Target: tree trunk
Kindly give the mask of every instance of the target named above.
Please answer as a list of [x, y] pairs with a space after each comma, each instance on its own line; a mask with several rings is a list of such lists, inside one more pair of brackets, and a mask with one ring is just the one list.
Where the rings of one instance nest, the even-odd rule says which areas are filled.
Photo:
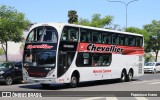
[[156, 51], [156, 55], [155, 62], [157, 62], [157, 59], [159, 51], [160, 50]]
[[[8, 45], [6, 41], [4, 45], [4, 43], [3, 42], [2, 47], [5, 53], [6, 61], [7, 63], [8, 61], [7, 51]], [[5, 48], [4, 46], [5, 45]]]

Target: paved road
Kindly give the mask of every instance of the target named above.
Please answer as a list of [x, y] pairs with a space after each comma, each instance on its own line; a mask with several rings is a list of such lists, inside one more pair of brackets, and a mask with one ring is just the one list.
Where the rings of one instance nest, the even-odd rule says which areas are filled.
[[[0, 86], [0, 90], [3, 91], [31, 91], [35, 92], [42, 91], [46, 93], [49, 91], [51, 91], [55, 93], [56, 91], [64, 94], [66, 93], [70, 93], [67, 91], [72, 91], [73, 95], [75, 92], [73, 91], [81, 91], [80, 93], [84, 94], [87, 93], [85, 94], [89, 93], [85, 91], [121, 91], [118, 93], [124, 95], [126, 92], [120, 92], [123, 91], [156, 91], [160, 91], [160, 73], [153, 74], [147, 73], [140, 77], [136, 78], [131, 82], [124, 82], [122, 83], [116, 80], [99, 81], [93, 82], [81, 83], [79, 87], [75, 88], [68, 88], [64, 85], [56, 85], [58, 86], [53, 85], [50, 87], [46, 89], [42, 88], [41, 85], [37, 84], [38, 83], [26, 84], [16, 84], [9, 86], [8, 86], [1, 84]], [[104, 96], [100, 97], [82, 97], [84, 96], [76, 97], [65, 97], [58, 96], [60, 97], [49, 98], [51, 97], [42, 98], [44, 99], [40, 98], [39, 100], [43, 99], [52, 100], [89, 100], [157, 100], [155, 99], [159, 100], [160, 97], [152, 98], [154, 97], [131, 97], [127, 99], [122, 97], [108, 97]], [[20, 98], [15, 98], [18, 99]], [[22, 98], [25, 99], [27, 98]], [[98, 92], [97, 93], [98, 96]], [[153, 92], [149, 92], [151, 93]]]

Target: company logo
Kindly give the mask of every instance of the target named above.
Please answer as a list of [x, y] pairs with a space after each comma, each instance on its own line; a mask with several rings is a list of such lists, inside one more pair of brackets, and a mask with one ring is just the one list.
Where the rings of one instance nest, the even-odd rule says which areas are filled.
[[94, 44], [90, 44], [87, 46], [87, 50], [90, 51], [98, 51], [107, 52], [111, 52], [122, 53], [124, 49], [120, 48], [119, 48], [116, 46], [105, 47], [95, 46]]
[[54, 47], [46, 44], [41, 44], [43, 45], [29, 45], [25, 48], [30, 49], [39, 48], [50, 49]]

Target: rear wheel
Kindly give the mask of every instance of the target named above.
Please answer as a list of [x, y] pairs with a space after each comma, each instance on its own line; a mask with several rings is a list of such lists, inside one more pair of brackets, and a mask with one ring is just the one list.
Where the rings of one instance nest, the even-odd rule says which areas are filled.
[[123, 70], [121, 74], [120, 82], [121, 80], [121, 82], [125, 82], [126, 80], [126, 72]]
[[133, 74], [132, 70], [130, 70], [127, 76], [127, 81], [132, 81], [133, 75]]
[[5, 82], [7, 85], [11, 85], [13, 82], [13, 78], [11, 76], [7, 76], [5, 80]]

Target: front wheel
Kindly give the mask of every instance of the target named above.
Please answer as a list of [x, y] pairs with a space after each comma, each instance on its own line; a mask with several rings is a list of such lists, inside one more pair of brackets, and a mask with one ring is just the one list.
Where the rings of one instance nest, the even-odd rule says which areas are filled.
[[7, 76], [5, 80], [5, 82], [7, 85], [11, 85], [13, 82], [13, 78], [11, 76]]
[[77, 76], [76, 75], [72, 75], [71, 80], [69, 86], [70, 84], [70, 87], [74, 88], [78, 86], [79, 81]]

